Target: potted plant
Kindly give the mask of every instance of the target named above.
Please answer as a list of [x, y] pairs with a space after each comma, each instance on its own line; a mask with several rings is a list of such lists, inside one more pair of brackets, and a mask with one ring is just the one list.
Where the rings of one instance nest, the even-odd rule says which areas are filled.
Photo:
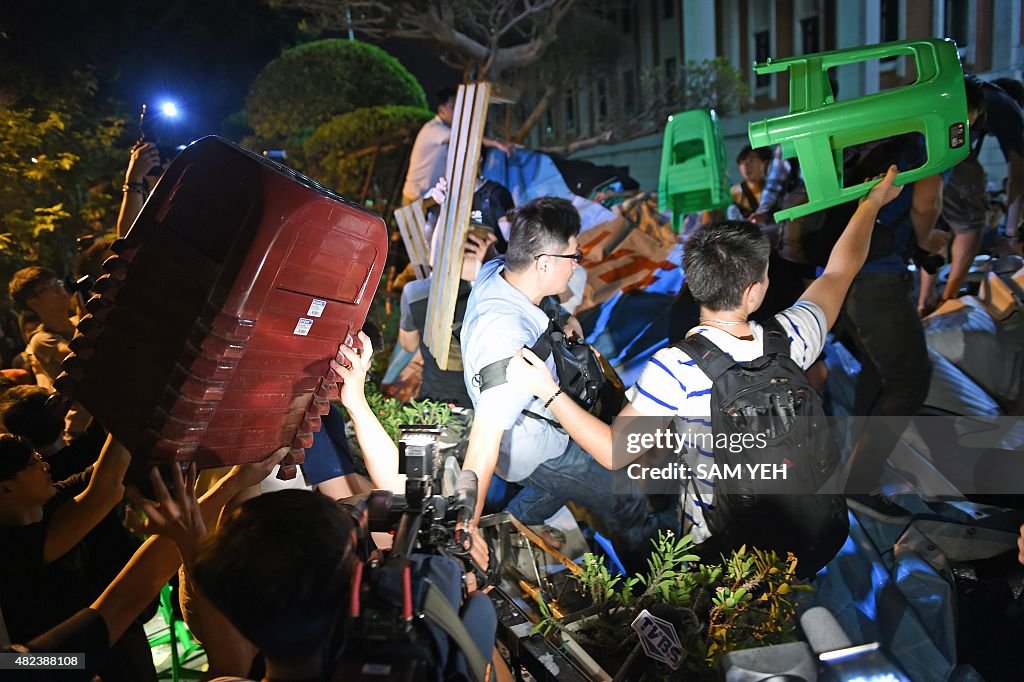
[[[441, 448], [446, 456], [452, 455], [460, 460], [467, 440], [472, 417], [471, 412], [460, 410], [446, 403], [428, 399], [414, 400], [404, 403], [392, 397], [384, 395], [374, 384], [367, 382], [366, 387], [366, 396], [367, 402], [386, 432], [397, 445], [400, 435], [400, 425], [441, 425]], [[366, 475], [366, 470], [361, 457], [362, 453], [359, 447], [351, 421], [346, 424], [346, 433], [351, 451], [356, 457], [356, 468], [359, 473]]]
[[367, 403], [374, 412], [386, 432], [397, 443], [400, 436], [400, 425], [436, 425], [446, 427], [453, 419], [452, 409], [448, 404], [427, 399], [410, 401], [405, 403], [383, 394], [371, 383], [366, 386]]
[[792, 598], [793, 592], [812, 589], [796, 582], [795, 573], [797, 559], [791, 554], [783, 560], [773, 552], [744, 547], [731, 553], [722, 563], [703, 563], [691, 552], [693, 539], [689, 535], [679, 538], [670, 533], [660, 535], [649, 558], [647, 573], [627, 578], [609, 573], [602, 557], [584, 555], [583, 571], [576, 578], [599, 612], [568, 626], [548, 615], [535, 629], [546, 635], [572, 639], [600, 665], [606, 678], [645, 680], [679, 679], [682, 672], [646, 656], [631, 623], [646, 609], [664, 615], [669, 613], [681, 644], [688, 678], [720, 679], [716, 668], [724, 654], [736, 650], [795, 641], [796, 613]]

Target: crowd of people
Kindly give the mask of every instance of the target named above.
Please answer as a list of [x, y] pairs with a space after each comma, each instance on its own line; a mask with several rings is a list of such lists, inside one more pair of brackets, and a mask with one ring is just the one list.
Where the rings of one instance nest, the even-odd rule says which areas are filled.
[[[213, 471], [130, 467], [132, 455], [79, 405], [52, 400], [53, 388], [76, 328], [81, 292], [43, 265], [18, 270], [8, 287], [20, 315], [0, 309], [4, 369], [0, 382], [0, 614], [13, 651], [89, 651], [87, 674], [109, 681], [157, 679], [142, 623], [153, 615], [154, 601], [165, 583], [176, 582], [184, 619], [206, 650], [213, 679], [315, 680], [331, 668], [357, 602], [361, 558], [352, 514], [335, 502], [376, 489], [404, 491], [398, 450], [364, 395], [374, 348], [366, 333], [331, 362], [346, 416], [332, 406], [294, 483], [273, 477], [287, 447], [256, 463]], [[781, 225], [773, 224], [773, 211], [801, 200], [800, 167], [776, 153], [745, 148], [736, 159], [741, 178], [726, 216], [712, 216], [685, 241], [686, 287], [671, 310], [673, 343], [654, 354], [631, 387], [619, 416], [670, 418], [691, 434], [711, 431], [719, 375], [691, 351], [695, 340], [739, 363], [755, 362], [774, 348], [820, 389], [825, 335], [836, 331], [862, 362], [856, 390], [856, 414], [911, 418], [926, 400], [931, 372], [920, 315], [958, 295], [999, 206], [1006, 222], [991, 248], [997, 253], [1021, 253], [1024, 139], [1020, 82], [989, 82], [965, 78], [972, 146], [969, 158], [949, 172], [895, 187], [896, 173], [920, 166], [925, 154], [921, 136], [909, 135], [847, 151], [848, 166], [880, 179], [859, 204]], [[480, 179], [474, 193], [474, 228], [467, 238], [452, 339], [456, 362], [443, 371], [423, 341], [430, 280], [405, 284], [398, 344], [424, 357], [423, 395], [474, 410], [462, 470], [475, 474], [479, 488], [462, 555], [448, 559], [464, 574], [464, 619], [493, 558], [476, 526], [486, 512], [507, 510], [525, 524], [540, 525], [569, 502], [586, 510], [628, 570], [642, 565], [659, 531], [693, 534], [697, 554], [713, 556], [748, 542], [798, 556], [806, 577], [831, 560], [847, 537], [845, 504], [832, 514], [827, 537], [728, 527], [715, 512], [729, 501], [712, 480], [692, 479], [664, 499], [620, 472], [644, 453], [626, 455], [616, 445], [614, 429], [575, 401], [553, 355], [534, 350], [554, 324], [570, 337], [583, 335], [570, 302], [578, 300], [585, 277], [579, 245], [580, 217], [570, 200], [545, 196], [514, 207], [508, 189]], [[437, 114], [416, 139], [404, 194], [411, 201], [428, 193], [445, 202], [442, 159], [451, 133], [454, 91], [438, 94]], [[833, 497], [845, 492], [875, 496], [889, 454], [901, 433], [864, 429], [831, 484]], [[138, 214], [162, 162], [151, 143], [132, 149], [117, 232], [122, 235]], [[977, 155], [987, 135], [997, 138], [1009, 168], [1005, 200], [991, 203]], [[467, 629], [494, 676], [508, 674], [493, 649], [493, 614]], [[951, 271], [941, 293], [927, 272], [907, 266], [929, 254], [950, 254]], [[110, 244], [98, 241], [84, 249], [76, 277], [94, 275]], [[346, 417], [354, 431], [369, 477], [358, 475], [344, 432]], [[716, 454], [694, 447], [681, 454], [692, 468]], [[483, 145], [514, 154], [511, 146], [487, 139]], [[775, 516], [772, 523], [800, 526], [801, 519]]]

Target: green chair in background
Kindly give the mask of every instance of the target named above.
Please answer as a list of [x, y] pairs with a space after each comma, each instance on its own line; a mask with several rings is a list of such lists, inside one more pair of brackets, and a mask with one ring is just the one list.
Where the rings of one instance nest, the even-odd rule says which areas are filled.
[[726, 207], [731, 203], [731, 199], [724, 145], [717, 115], [713, 110], [692, 110], [670, 116], [665, 127], [658, 191], [658, 211], [671, 210], [673, 230], [679, 234], [684, 216], [689, 213]]
[[[803, 216], [862, 197], [879, 181], [874, 180], [843, 186], [843, 152], [846, 147], [908, 133], [921, 133], [925, 139], [928, 159], [923, 166], [897, 174], [896, 185], [904, 185], [951, 168], [968, 156], [967, 113], [963, 73], [955, 43], [948, 39], [923, 39], [902, 41], [768, 61], [755, 65], [756, 74], [789, 72], [789, 114], [750, 123], [748, 131], [751, 146], [755, 148], [781, 144], [784, 157], [799, 159], [807, 191], [808, 202], [774, 213], [775, 221]], [[861, 62], [903, 56], [912, 57], [918, 78], [909, 85], [843, 101], [836, 101], [828, 79], [828, 69]]]
[[[184, 663], [194, 654], [201, 651], [201, 646], [193, 639], [189, 630], [184, 621], [178, 618], [174, 608], [175, 595], [172, 587], [169, 583], [161, 589], [159, 600], [158, 614], [168, 626], [168, 632], [149, 639], [150, 649], [163, 645], [170, 645], [171, 665], [169, 669], [160, 673], [157, 679], [169, 679], [173, 682], [181, 680], [201, 680], [205, 672], [184, 667]], [[178, 644], [182, 646], [179, 654]]]

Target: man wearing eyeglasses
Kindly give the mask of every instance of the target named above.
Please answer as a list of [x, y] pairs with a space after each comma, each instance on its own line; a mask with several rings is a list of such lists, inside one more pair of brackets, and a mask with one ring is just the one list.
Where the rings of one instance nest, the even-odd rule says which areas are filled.
[[[53, 381], [61, 372], [61, 364], [71, 351], [68, 344], [74, 335], [78, 319], [68, 316], [72, 298], [54, 271], [38, 266], [30, 266], [16, 272], [9, 283], [9, 290], [12, 300], [23, 310], [32, 310], [39, 316], [41, 323], [28, 340], [26, 351], [36, 362], [41, 371], [37, 376], [37, 384], [51, 390]], [[66, 430], [69, 437], [84, 433], [92, 417], [76, 403], [69, 411], [66, 418]]]
[[[482, 267], [469, 300], [462, 330], [464, 377], [475, 411], [464, 468], [476, 473], [479, 479], [476, 519], [480, 516], [492, 474], [523, 486], [506, 507], [518, 520], [531, 525], [541, 524], [570, 500], [601, 516], [620, 556], [648, 549], [656, 521], [648, 515], [646, 498], [637, 493], [612, 493], [613, 473], [598, 464], [565, 433], [549, 409], [550, 400], [537, 398], [510, 384], [500, 384], [481, 390], [475, 377], [486, 367], [534, 344], [548, 330], [549, 316], [539, 306], [543, 299], [563, 293], [582, 258], [577, 239], [581, 221], [572, 203], [564, 199], [547, 197], [533, 200], [509, 213], [511, 228], [506, 258], [493, 260]], [[550, 371], [555, 372], [552, 358], [545, 361]]]

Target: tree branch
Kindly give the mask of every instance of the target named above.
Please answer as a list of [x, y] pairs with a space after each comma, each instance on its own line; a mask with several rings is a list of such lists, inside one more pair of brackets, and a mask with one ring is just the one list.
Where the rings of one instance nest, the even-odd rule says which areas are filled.
[[611, 130], [606, 130], [596, 135], [586, 138], [574, 141], [560, 146], [539, 148], [537, 151], [549, 154], [568, 155], [597, 146], [613, 142], [613, 135]]
[[545, 89], [544, 93], [540, 100], [518, 130], [513, 138], [515, 142], [522, 143], [533, 127], [541, 118], [547, 110], [558, 89], [554, 84], [549, 84]]

